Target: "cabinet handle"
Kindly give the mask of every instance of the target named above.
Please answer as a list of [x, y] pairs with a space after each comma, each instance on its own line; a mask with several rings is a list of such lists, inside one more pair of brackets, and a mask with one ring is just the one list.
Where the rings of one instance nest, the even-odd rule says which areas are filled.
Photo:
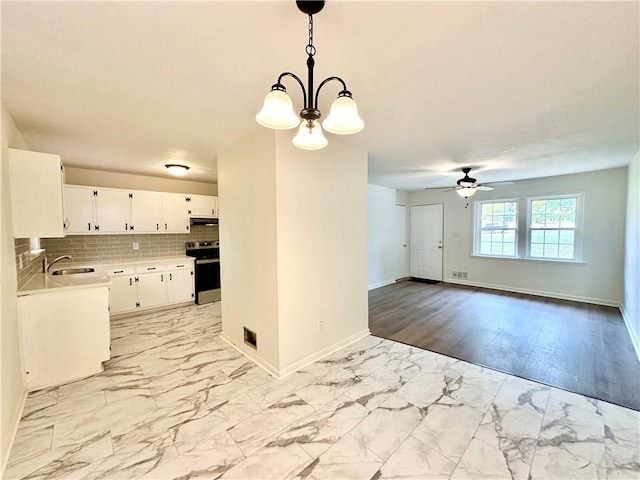
[[156, 226], [157, 232], [159, 229], [159, 225], [157, 222]]
[[164, 276], [165, 275], [161, 274], [161, 282], [165, 281], [164, 280]]
[[169, 229], [168, 228], [167, 223], [165, 223], [165, 230]]
[[178, 265], [175, 267], [180, 268], [184, 267], [184, 264], [180, 264], [182, 265]]
[[147, 270], [156, 270], [156, 267], [148, 267]]
[[125, 230], [128, 230], [128, 223], [125, 223]]
[[94, 229], [95, 231], [99, 231], [99, 225], [94, 225]]
[[91, 225], [92, 224], [88, 223], [88, 228], [89, 232], [91, 229]]
[[169, 280], [172, 281], [172, 275], [170, 272]]
[[130, 286], [132, 286], [133, 282], [133, 280], [134, 279], [130, 278]]
[[123, 270], [116, 270], [118, 271], [114, 271], [114, 274], [122, 273], [125, 271]]

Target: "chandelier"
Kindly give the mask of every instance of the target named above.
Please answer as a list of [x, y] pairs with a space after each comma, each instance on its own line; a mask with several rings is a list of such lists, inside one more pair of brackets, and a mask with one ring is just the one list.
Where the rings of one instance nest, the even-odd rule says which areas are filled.
[[[344, 82], [340, 77], [334, 76], [329, 77], [322, 81], [314, 93], [314, 78], [313, 73], [315, 62], [314, 58], [316, 50], [313, 44], [313, 14], [320, 12], [325, 4], [324, 0], [316, 1], [297, 0], [296, 3], [299, 10], [308, 15], [309, 40], [306, 47], [308, 80], [306, 89], [301, 79], [293, 73], [285, 72], [280, 74], [276, 83], [272, 85], [270, 92], [266, 95], [262, 110], [256, 115], [256, 121], [261, 125], [272, 129], [281, 130], [299, 127], [298, 134], [291, 140], [296, 147], [308, 150], [315, 150], [324, 148], [328, 143], [322, 131], [322, 127], [329, 132], [342, 135], [357, 133], [364, 128], [364, 123], [358, 114], [357, 106]], [[342, 85], [342, 89], [331, 106], [328, 117], [320, 124], [321, 113], [318, 108], [318, 99], [321, 88], [331, 81], [337, 81]], [[292, 77], [302, 89], [304, 104], [299, 116], [294, 112], [291, 100], [282, 81], [284, 77]]]

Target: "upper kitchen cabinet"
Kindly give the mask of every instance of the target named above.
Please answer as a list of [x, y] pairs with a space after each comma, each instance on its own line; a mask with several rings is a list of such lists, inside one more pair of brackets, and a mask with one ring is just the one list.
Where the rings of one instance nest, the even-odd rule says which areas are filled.
[[190, 231], [190, 226], [188, 218], [187, 195], [175, 193], [162, 193], [162, 213], [163, 219], [161, 227], [161, 231], [165, 233], [185, 233]]
[[164, 231], [164, 225], [162, 211], [162, 195], [160, 192], [148, 191], [133, 191], [131, 201], [131, 222], [133, 226], [134, 233], [156, 233]]
[[213, 196], [199, 195], [190, 195], [187, 197], [188, 211], [188, 215], [194, 217], [218, 217], [217, 197]]
[[65, 192], [65, 214], [68, 234], [107, 233], [128, 233], [132, 231], [131, 212], [131, 194], [126, 190], [67, 185], [63, 188]]
[[9, 171], [12, 211], [13, 237], [18, 238], [41, 237], [64, 237], [63, 189], [64, 179], [61, 159], [59, 155], [50, 154], [20, 150], [9, 148]]

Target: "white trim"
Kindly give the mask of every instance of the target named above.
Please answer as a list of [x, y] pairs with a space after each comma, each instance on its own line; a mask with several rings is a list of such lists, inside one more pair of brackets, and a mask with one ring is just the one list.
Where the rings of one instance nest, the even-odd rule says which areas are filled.
[[221, 332], [220, 337], [241, 353], [258, 365], [271, 375], [279, 379], [282, 379], [311, 364], [371, 334], [368, 328], [367, 328], [359, 332], [324, 348], [282, 369], [278, 369], [255, 353], [255, 351], [237, 343], [223, 332]]
[[29, 375], [26, 376], [26, 387], [29, 392], [62, 385], [80, 380], [100, 373], [104, 371], [102, 363], [101, 361], [99, 364], [88, 367], [75, 370], [71, 375], [67, 373], [61, 374], [54, 377], [48, 377], [45, 379], [34, 379], [29, 381]]
[[396, 283], [397, 280], [393, 279], [389, 280], [388, 280], [376, 283], [368, 286], [368, 290], [371, 290], [385, 286], [395, 283]]
[[620, 304], [619, 307], [620, 310], [630, 337], [637, 357], [640, 363], [640, 337], [636, 331], [635, 331], [629, 315], [623, 304]]
[[11, 433], [7, 447], [7, 451], [3, 452], [2, 464], [0, 468], [0, 478], [5, 478], [4, 475], [10, 455], [17, 433], [28, 395], [28, 391], [24, 388], [21, 400], [18, 403], [17, 407], [14, 411], [14, 413], [11, 418], [11, 425], [12, 423]]
[[620, 303], [611, 300], [567, 294], [562, 294], [555, 292], [544, 291], [540, 290], [526, 289], [509, 286], [496, 285], [479, 282], [467, 281], [460, 281], [459, 279], [447, 278], [444, 281], [448, 283], [458, 284], [497, 290], [509, 292], [519, 293], [558, 299], [567, 300], [613, 307], [619, 307]]
[[263, 358], [256, 353], [255, 350], [251, 349], [243, 344], [239, 344], [232, 338], [226, 335], [224, 331], [220, 333], [220, 337], [228, 343], [239, 352], [251, 360], [268, 373], [274, 377], [279, 378], [279, 370], [268, 362]]
[[281, 370], [279, 378], [283, 378], [341, 349], [352, 343], [370, 335], [369, 327], [357, 333], [324, 348], [292, 364]]

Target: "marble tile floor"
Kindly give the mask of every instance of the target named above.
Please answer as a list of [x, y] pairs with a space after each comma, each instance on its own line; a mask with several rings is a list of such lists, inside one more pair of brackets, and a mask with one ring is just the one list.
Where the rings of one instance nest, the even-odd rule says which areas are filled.
[[119, 319], [112, 323], [112, 359], [106, 363], [104, 372], [86, 379], [29, 394], [5, 475], [6, 479], [341, 479], [570, 479], [640, 479], [640, 413], [395, 342], [369, 336], [284, 379], [274, 379], [221, 339], [220, 303]]

